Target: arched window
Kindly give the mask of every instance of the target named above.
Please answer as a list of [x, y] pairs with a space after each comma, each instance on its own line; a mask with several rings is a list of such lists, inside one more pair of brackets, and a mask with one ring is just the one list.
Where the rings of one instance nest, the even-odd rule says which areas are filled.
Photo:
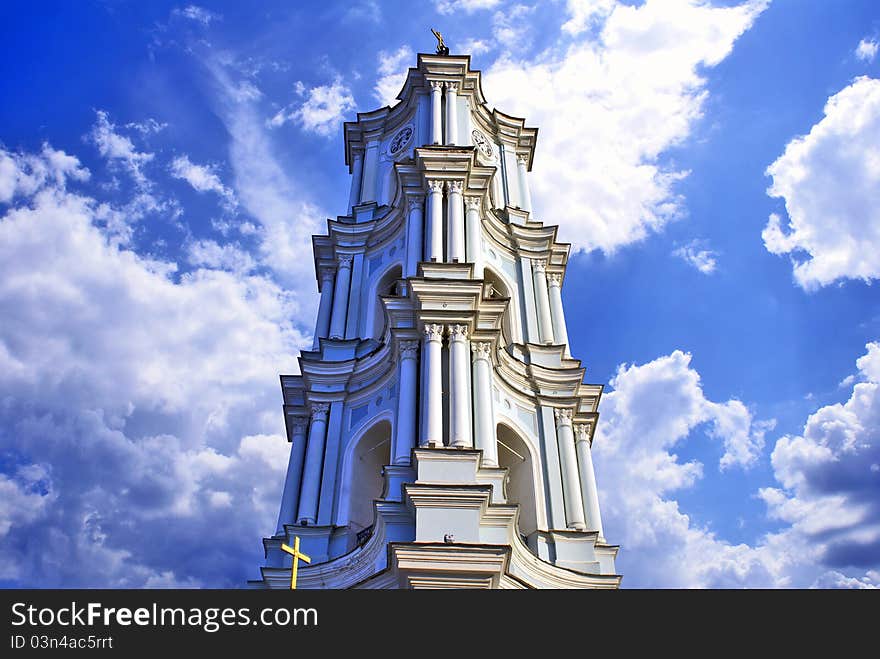
[[537, 482], [534, 473], [534, 466], [529, 449], [516, 431], [504, 424], [498, 424], [497, 431], [499, 466], [508, 468], [507, 500], [509, 504], [519, 504], [519, 531], [521, 535], [527, 537], [532, 535], [537, 529], [536, 494]]
[[371, 323], [370, 334], [371, 338], [381, 339], [384, 333], [386, 321], [384, 307], [380, 296], [394, 295], [398, 295], [397, 286], [398, 280], [402, 279], [402, 266], [397, 264], [385, 273], [376, 285]]
[[350, 470], [351, 480], [349, 502], [349, 520], [351, 535], [349, 542], [349, 549], [353, 549], [358, 543], [357, 534], [374, 524], [374, 514], [373, 501], [381, 497], [384, 489], [383, 467], [390, 463], [390, 443], [392, 427], [388, 420], [381, 420], [360, 437], [352, 455]]

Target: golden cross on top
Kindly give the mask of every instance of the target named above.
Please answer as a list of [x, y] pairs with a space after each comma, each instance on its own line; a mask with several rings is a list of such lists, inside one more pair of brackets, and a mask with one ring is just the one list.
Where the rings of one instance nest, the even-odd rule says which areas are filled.
[[296, 589], [298, 566], [299, 560], [303, 560], [306, 564], [311, 562], [310, 557], [300, 552], [300, 537], [294, 537], [294, 546], [292, 548], [286, 544], [281, 544], [281, 550], [292, 555], [291, 585], [290, 589]]

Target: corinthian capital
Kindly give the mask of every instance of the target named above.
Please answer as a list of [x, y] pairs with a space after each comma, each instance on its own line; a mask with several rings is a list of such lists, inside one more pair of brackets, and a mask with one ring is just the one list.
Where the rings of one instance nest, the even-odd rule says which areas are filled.
[[421, 211], [423, 207], [424, 198], [421, 194], [407, 197], [407, 201], [408, 211], [412, 212], [415, 210]]
[[545, 272], [547, 263], [546, 259], [531, 259], [532, 267], [535, 272]]
[[463, 181], [457, 180], [451, 180], [446, 182], [446, 188], [448, 193], [456, 193], [461, 194], [463, 187]]
[[398, 346], [398, 350], [401, 360], [406, 359], [413, 359], [417, 358], [419, 346], [419, 342], [414, 340], [402, 340]]
[[458, 88], [458, 82], [448, 81], [444, 83], [446, 88], [447, 92], [456, 92]]
[[482, 199], [478, 196], [466, 196], [464, 199], [467, 210], [479, 211], [481, 207]]
[[547, 276], [548, 286], [553, 287], [561, 287], [562, 279], [561, 275], [557, 273], [552, 273]]
[[429, 179], [427, 182], [428, 189], [430, 193], [442, 193], [442, 191], [445, 183], [441, 180]]
[[434, 91], [439, 91], [443, 88], [443, 83], [440, 81], [435, 80], [430, 82], [431, 87], [433, 92]]
[[491, 352], [491, 342], [485, 341], [475, 341], [471, 343], [472, 357], [474, 362], [483, 359], [489, 361]]
[[451, 341], [463, 341], [467, 339], [467, 335], [468, 331], [467, 325], [456, 324], [448, 326], [448, 333]]
[[326, 420], [329, 409], [329, 403], [323, 402], [314, 402], [310, 404], [311, 416], [312, 420]]
[[439, 324], [426, 324], [423, 329], [425, 341], [430, 342], [435, 341], [439, 342], [442, 341], [443, 331], [443, 326]]
[[307, 419], [304, 417], [293, 417], [291, 428], [291, 433], [293, 437], [300, 436], [304, 435], [306, 431], [307, 427]]
[[564, 426], [571, 426], [573, 413], [571, 409], [565, 408], [555, 408], [554, 412], [557, 428]]
[[522, 165], [526, 165], [528, 161], [528, 158], [526, 154], [517, 154], [517, 162]]
[[590, 429], [590, 424], [574, 424], [574, 430], [576, 442], [589, 441]]
[[350, 269], [352, 265], [353, 256], [348, 254], [343, 254], [338, 256], [338, 268], [341, 269], [347, 268]]

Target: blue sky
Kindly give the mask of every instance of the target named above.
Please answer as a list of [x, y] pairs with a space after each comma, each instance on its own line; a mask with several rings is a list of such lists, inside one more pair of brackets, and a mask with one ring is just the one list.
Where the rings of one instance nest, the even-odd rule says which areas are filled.
[[258, 574], [262, 536], [273, 530], [287, 456], [276, 375], [295, 371], [297, 350], [309, 344], [317, 304], [309, 236], [346, 208], [348, 182], [340, 122], [392, 101], [416, 52], [433, 50], [432, 26], [442, 30], [454, 54], [471, 53], [490, 104], [540, 127], [532, 179], [535, 214], [574, 246], [563, 293], [573, 353], [585, 362], [588, 381], [607, 385], [594, 449], [607, 538], [622, 545], [618, 567], [630, 587], [877, 587], [880, 581], [880, 295], [880, 8], [870, 0], [500, 2], [496, 0], [337, 3], [107, 2], [2, 4], [0, 20], [0, 269], [0, 583], [9, 586], [237, 586]]

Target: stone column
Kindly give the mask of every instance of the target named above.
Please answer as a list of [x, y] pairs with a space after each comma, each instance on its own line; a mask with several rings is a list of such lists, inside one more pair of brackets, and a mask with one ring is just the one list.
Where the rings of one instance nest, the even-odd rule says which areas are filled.
[[445, 82], [446, 104], [446, 138], [444, 144], [449, 145], [454, 145], [458, 143], [457, 116], [457, 92], [458, 82]]
[[317, 350], [320, 344], [319, 339], [326, 338], [329, 334], [332, 307], [334, 275], [333, 271], [328, 269], [323, 269], [320, 271], [321, 285], [321, 290], [319, 307], [313, 344], [313, 350]]
[[565, 319], [561, 295], [562, 275], [555, 273], [547, 276], [554, 338], [554, 343], [565, 346], [564, 353], [566, 357], [570, 356], [570, 351], [568, 343], [567, 329]]
[[467, 326], [456, 324], [448, 326], [449, 342], [449, 358], [450, 408], [449, 412], [450, 428], [450, 446], [458, 448], [472, 448], [472, 437], [469, 412], [470, 404], [468, 385], [470, 379], [468, 349], [469, 342], [467, 334]]
[[442, 143], [442, 111], [441, 107], [442, 101], [442, 82], [438, 81], [431, 81], [431, 109], [432, 123], [431, 140], [433, 144], [438, 145]]
[[558, 408], [554, 410], [556, 421], [562, 479], [565, 515], [567, 528], [578, 530], [586, 530], [584, 515], [583, 499], [581, 495], [574, 436], [572, 428], [572, 410]]
[[325, 403], [312, 403], [311, 408], [311, 420], [308, 443], [304, 468], [302, 476], [302, 486], [297, 517], [300, 525], [315, 524], [317, 517], [319, 494], [323, 465], [324, 452], [329, 404]]
[[465, 196], [466, 216], [466, 233], [467, 237], [466, 256], [467, 261], [474, 264], [474, 277], [482, 280], [484, 272], [482, 253], [482, 239], [480, 213], [482, 199], [477, 196]]
[[422, 434], [420, 442], [420, 447], [443, 447], [443, 441], [442, 360], [442, 326], [438, 324], [429, 324], [424, 327], [421, 392], [422, 400]]
[[464, 218], [463, 198], [462, 193], [463, 181], [446, 181], [447, 194], [448, 226], [449, 239], [447, 244], [448, 262], [465, 262], [466, 258], [465, 251]]
[[363, 168], [363, 163], [364, 155], [362, 150], [358, 149], [353, 152], [354, 159], [351, 186], [350, 191], [349, 208], [352, 208], [360, 203]]
[[344, 338], [349, 297], [352, 263], [353, 257], [349, 255], [341, 255], [338, 259], [338, 264], [335, 284], [330, 331], [330, 337], [339, 339]]
[[546, 275], [546, 260], [532, 259], [532, 263], [533, 279], [538, 317], [539, 333], [541, 342], [547, 344], [552, 344], [554, 339]]
[[298, 510], [306, 444], [306, 429], [307, 425], [305, 417], [295, 417], [293, 421], [290, 457], [283, 491], [281, 507], [276, 531], [276, 535], [284, 534], [284, 524], [295, 524]]
[[410, 465], [411, 450], [415, 445], [417, 430], [416, 424], [417, 416], [417, 366], [419, 342], [414, 340], [405, 340], [399, 342], [398, 349], [399, 360], [398, 365], [398, 384], [399, 390], [397, 416], [392, 454], [392, 464]]
[[586, 424], [578, 424], [575, 428], [577, 459], [578, 457], [578, 469], [583, 499], [583, 505], [586, 512], [586, 521], [588, 530], [598, 530], [599, 541], [604, 541], [604, 536], [599, 506], [597, 486], [591, 453], [591, 445], [589, 436], [590, 426]]
[[442, 200], [443, 180], [428, 180], [427, 223], [427, 238], [426, 259], [430, 261], [443, 262], [443, 233], [442, 210]]
[[520, 190], [520, 204], [522, 209], [531, 213], [532, 207], [530, 192], [528, 185], [527, 174], [527, 157], [521, 154], [517, 156], [518, 172], [518, 179]]
[[492, 391], [493, 367], [491, 359], [491, 342], [483, 341], [473, 341], [471, 345], [473, 365], [473, 399], [474, 423], [474, 444], [475, 448], [483, 451], [482, 465], [487, 466], [498, 466], [497, 447], [497, 442]]
[[408, 197], [408, 215], [406, 260], [404, 277], [411, 277], [416, 276], [419, 262], [423, 260], [423, 214], [424, 196]]

